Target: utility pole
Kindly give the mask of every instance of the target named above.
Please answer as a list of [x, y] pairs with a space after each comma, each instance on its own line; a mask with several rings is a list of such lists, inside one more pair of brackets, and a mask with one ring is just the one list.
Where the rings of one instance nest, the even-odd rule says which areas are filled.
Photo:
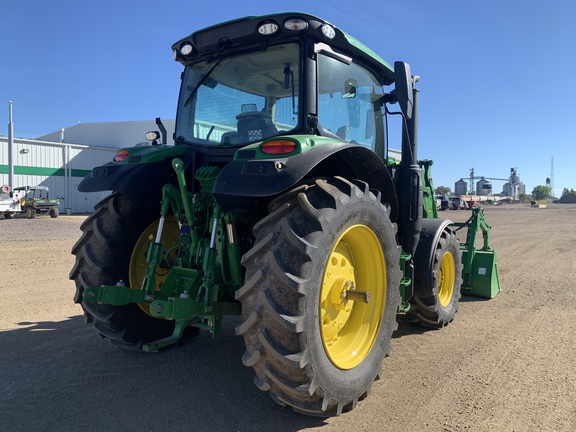
[[551, 171], [550, 180], [551, 194], [551, 198], [555, 198], [554, 191], [554, 158], [552, 155], [551, 162]]
[[13, 134], [12, 111], [12, 101], [9, 101], [9, 111], [8, 134], [8, 163], [9, 167], [8, 178], [8, 183], [13, 190], [14, 186], [14, 149]]

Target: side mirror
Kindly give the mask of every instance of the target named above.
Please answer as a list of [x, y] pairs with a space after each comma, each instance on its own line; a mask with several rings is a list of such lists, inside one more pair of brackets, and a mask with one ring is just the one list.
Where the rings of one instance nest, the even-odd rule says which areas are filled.
[[402, 112], [407, 119], [411, 119], [413, 112], [413, 81], [409, 64], [397, 60], [394, 64], [395, 86], [395, 92]]

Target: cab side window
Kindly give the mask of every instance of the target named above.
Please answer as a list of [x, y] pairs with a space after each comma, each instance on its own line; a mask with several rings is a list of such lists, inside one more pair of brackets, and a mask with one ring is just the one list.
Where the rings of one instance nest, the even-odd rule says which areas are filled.
[[381, 105], [380, 101], [384, 91], [375, 76], [361, 65], [356, 63], [348, 64], [319, 53], [318, 58], [318, 118], [320, 126], [346, 141], [364, 145], [374, 150], [377, 134], [382, 132], [382, 126], [375, 123], [383, 121], [379, 112]]

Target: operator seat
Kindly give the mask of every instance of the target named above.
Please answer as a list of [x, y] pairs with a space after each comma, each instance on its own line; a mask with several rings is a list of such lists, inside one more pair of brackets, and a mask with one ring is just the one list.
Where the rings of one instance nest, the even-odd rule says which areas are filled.
[[266, 113], [258, 111], [250, 111], [248, 112], [244, 112], [236, 116], [237, 121], [237, 129], [241, 142], [253, 142], [265, 139], [276, 134], [278, 131], [273, 123], [270, 115]]

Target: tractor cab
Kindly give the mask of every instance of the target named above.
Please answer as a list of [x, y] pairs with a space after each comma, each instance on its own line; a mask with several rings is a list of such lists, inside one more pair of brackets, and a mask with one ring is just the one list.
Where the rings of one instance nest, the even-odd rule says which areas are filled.
[[251, 17], [199, 31], [173, 45], [175, 59], [185, 65], [178, 105], [175, 138], [176, 143], [216, 149], [232, 149], [279, 136], [292, 135], [316, 135], [358, 144], [377, 152], [383, 160], [385, 153], [385, 129], [382, 112], [384, 97], [383, 86], [393, 82], [393, 69], [387, 63], [349, 35], [320, 19], [303, 14], [296, 16], [287, 14], [264, 17]]

